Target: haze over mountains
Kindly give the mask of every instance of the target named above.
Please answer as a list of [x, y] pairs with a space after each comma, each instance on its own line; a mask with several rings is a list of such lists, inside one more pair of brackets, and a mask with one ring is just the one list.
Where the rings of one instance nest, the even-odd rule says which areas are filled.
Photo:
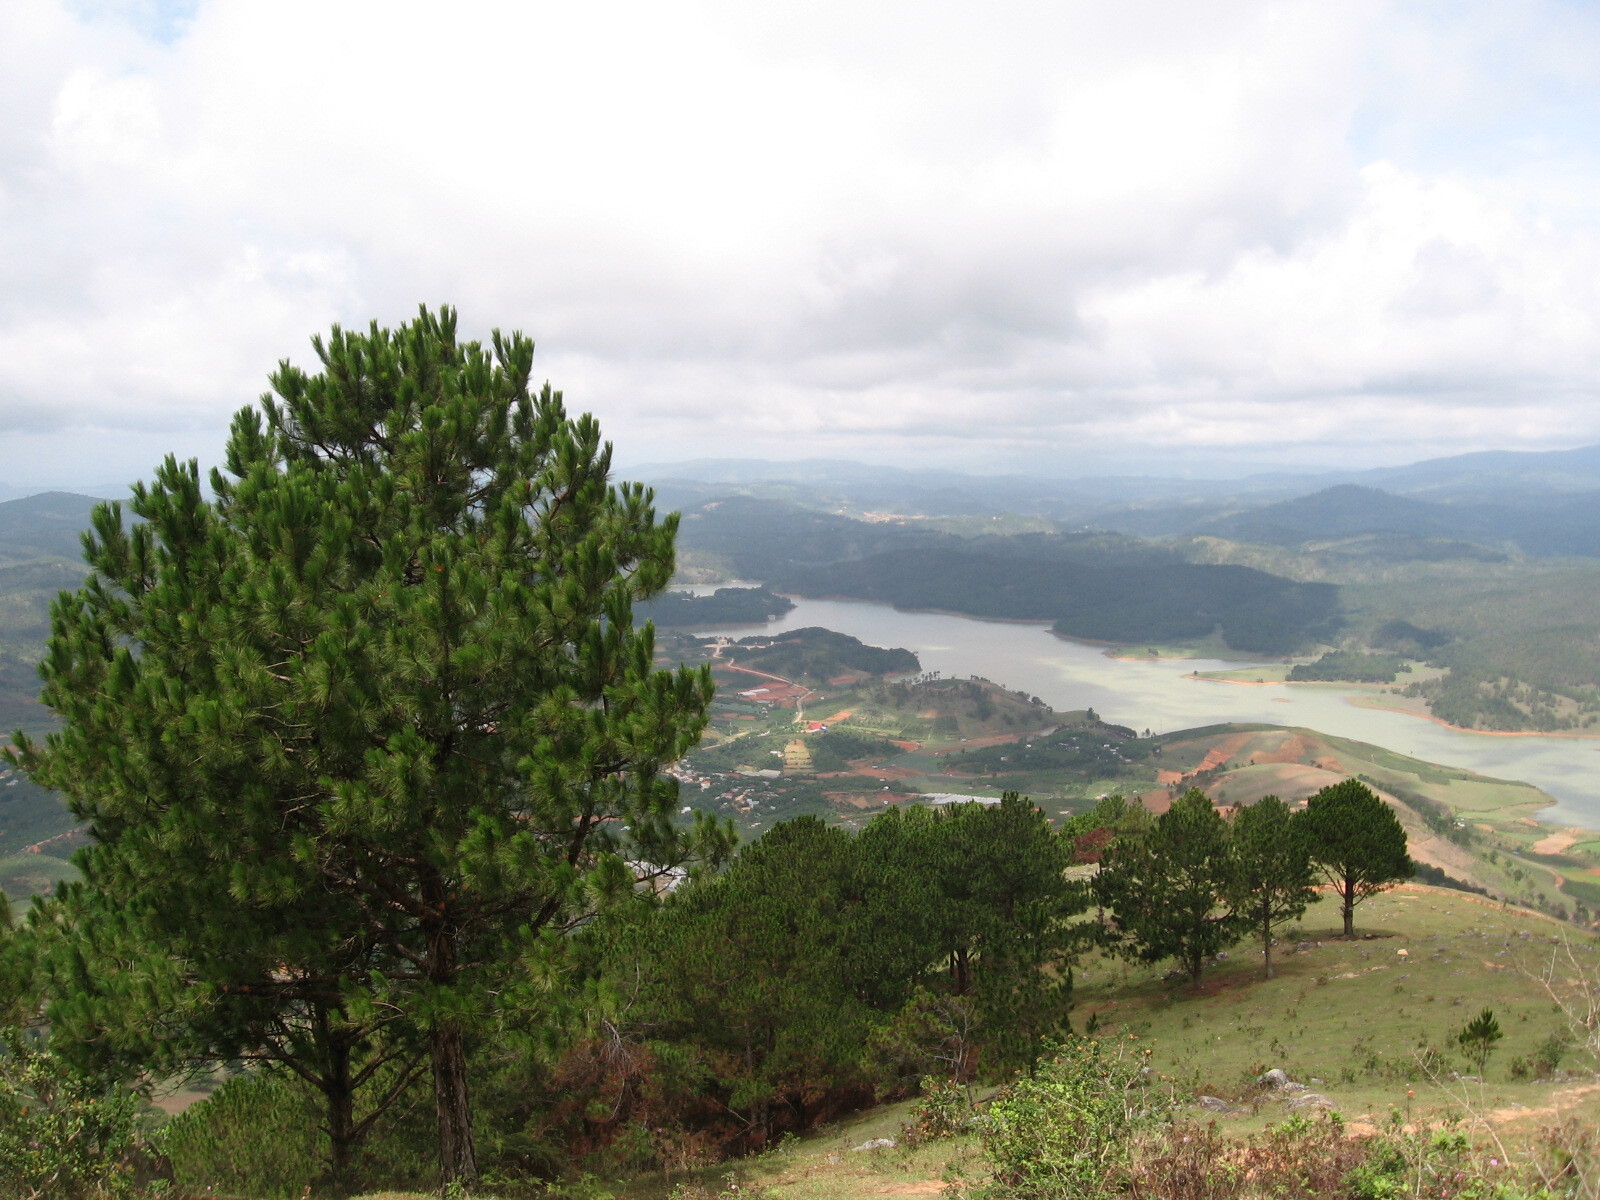
[[665, 506], [685, 509], [732, 493], [852, 515], [905, 515], [935, 518], [1033, 516], [1066, 528], [1088, 528], [1157, 538], [1211, 536], [1286, 547], [1318, 539], [1377, 534], [1460, 541], [1534, 557], [1600, 556], [1600, 445], [1556, 452], [1482, 452], [1381, 469], [1313, 474], [1262, 474], [1231, 480], [1120, 476], [1068, 479], [1039, 476], [975, 476], [940, 470], [910, 470], [834, 460], [808, 460], [788, 463], [729, 459], [638, 466], [630, 475], [655, 485]]

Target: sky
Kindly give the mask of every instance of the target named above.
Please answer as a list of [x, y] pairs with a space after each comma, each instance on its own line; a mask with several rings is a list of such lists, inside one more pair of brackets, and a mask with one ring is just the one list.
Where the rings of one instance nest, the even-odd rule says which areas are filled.
[[1482, 449], [1556, 450], [1600, 441], [1600, 4], [1571, 0], [1306, 1], [1078, 0], [552, 3], [541, 0], [7, 0], [0, 8], [0, 479], [15, 486], [92, 486], [144, 478], [167, 452], [216, 464], [232, 412], [255, 401], [279, 359], [311, 363], [310, 337], [334, 325], [399, 324], [423, 305], [455, 305], [466, 333], [519, 329], [537, 341], [536, 374], [599, 419], [621, 465], [702, 457], [825, 458], [1047, 475], [1187, 474], [1384, 465]]

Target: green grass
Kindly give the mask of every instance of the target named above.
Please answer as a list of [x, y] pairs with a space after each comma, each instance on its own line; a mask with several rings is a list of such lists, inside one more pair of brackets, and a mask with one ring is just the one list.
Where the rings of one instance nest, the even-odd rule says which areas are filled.
[[1253, 1078], [1277, 1066], [1331, 1098], [1347, 1118], [1381, 1118], [1392, 1107], [1404, 1108], [1432, 1086], [1419, 1056], [1430, 1047], [1444, 1055], [1446, 1070], [1470, 1071], [1452, 1039], [1484, 1006], [1494, 1009], [1506, 1034], [1478, 1100], [1493, 1109], [1523, 1103], [1549, 1089], [1546, 1085], [1511, 1080], [1509, 1064], [1557, 1032], [1566, 1032], [1568, 1023], [1534, 975], [1555, 938], [1584, 936], [1524, 910], [1506, 909], [1439, 889], [1410, 886], [1369, 899], [1356, 909], [1357, 941], [1342, 940], [1334, 900], [1311, 906], [1302, 924], [1299, 939], [1310, 947], [1294, 954], [1288, 937], [1279, 948], [1276, 979], [1263, 980], [1258, 945], [1241, 943], [1192, 990], [1187, 981], [1166, 981], [1158, 968], [1105, 959], [1084, 968], [1076, 995], [1080, 1022], [1094, 1016], [1102, 1030], [1132, 1032], [1149, 1041], [1156, 1069], [1187, 1090], [1239, 1100], [1254, 1095]]
[[78, 878], [77, 869], [63, 859], [44, 854], [13, 854], [0, 859], [0, 888], [13, 902], [46, 891], [62, 880], [69, 880]]

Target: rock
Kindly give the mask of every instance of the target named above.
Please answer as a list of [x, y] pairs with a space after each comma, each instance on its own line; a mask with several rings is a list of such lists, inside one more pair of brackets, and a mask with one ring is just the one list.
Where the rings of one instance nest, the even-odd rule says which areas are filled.
[[1216, 1113], [1229, 1113], [1234, 1111], [1234, 1107], [1220, 1098], [1207, 1095], [1203, 1095], [1197, 1098], [1197, 1106]]
[[1327, 1096], [1316, 1093], [1308, 1093], [1296, 1097], [1289, 1102], [1289, 1107], [1295, 1109], [1310, 1109], [1329, 1110], [1336, 1106]]
[[1310, 1092], [1311, 1088], [1305, 1084], [1291, 1081], [1283, 1085], [1279, 1090], [1294, 1095], [1298, 1095]]
[[1275, 1068], [1265, 1072], [1259, 1077], [1258, 1082], [1261, 1086], [1270, 1087], [1276, 1089], [1282, 1089], [1290, 1085], [1289, 1076], [1281, 1069]]
[[892, 1149], [897, 1145], [893, 1138], [876, 1138], [867, 1141], [860, 1145], [853, 1148], [853, 1152], [868, 1151], [882, 1149]]

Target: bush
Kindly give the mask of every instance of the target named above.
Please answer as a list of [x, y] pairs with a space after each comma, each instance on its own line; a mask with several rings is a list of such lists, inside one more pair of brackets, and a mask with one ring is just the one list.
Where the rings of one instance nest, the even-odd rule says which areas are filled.
[[997, 1097], [976, 1124], [993, 1172], [991, 1182], [978, 1188], [978, 1196], [1019, 1200], [1044, 1200], [1117, 1195], [1126, 1191], [1132, 1138], [1137, 1131], [1166, 1122], [1173, 1108], [1169, 1100], [1153, 1094], [1147, 1085], [1149, 1051], [1133, 1047], [1131, 1038], [1123, 1041], [1084, 1039], [1061, 1048], [1029, 1078], [1022, 1078]]
[[954, 1080], [929, 1076], [922, 1079], [922, 1097], [910, 1110], [910, 1120], [902, 1128], [900, 1141], [908, 1146], [957, 1136], [969, 1129], [975, 1117], [966, 1087]]
[[131, 1162], [138, 1143], [136, 1125], [141, 1101], [126, 1089], [110, 1087], [79, 1074], [47, 1052], [26, 1045], [15, 1031], [0, 1046], [0, 1194], [18, 1200], [95, 1200], [132, 1194], [134, 1182]]
[[[156, 1144], [170, 1161], [176, 1184], [187, 1192], [249, 1197], [253, 1200], [300, 1200], [307, 1190], [331, 1187], [328, 1141], [322, 1129], [322, 1098], [310, 1085], [285, 1072], [268, 1070], [235, 1077], [175, 1118], [156, 1135]], [[437, 1161], [433, 1153], [433, 1113], [427, 1082], [413, 1079], [398, 1101], [379, 1118], [356, 1149], [343, 1186], [422, 1190], [437, 1187]], [[491, 1166], [499, 1142], [492, 1121], [482, 1121], [479, 1162]], [[370, 1084], [375, 1092], [384, 1092], [398, 1077], [391, 1063]]]
[[262, 1200], [296, 1200], [319, 1174], [322, 1152], [318, 1106], [310, 1089], [295, 1080], [273, 1075], [248, 1075], [235, 1078], [175, 1118], [158, 1134], [158, 1144], [170, 1159], [178, 1186], [195, 1191], [214, 1189], [224, 1194], [248, 1196]]

